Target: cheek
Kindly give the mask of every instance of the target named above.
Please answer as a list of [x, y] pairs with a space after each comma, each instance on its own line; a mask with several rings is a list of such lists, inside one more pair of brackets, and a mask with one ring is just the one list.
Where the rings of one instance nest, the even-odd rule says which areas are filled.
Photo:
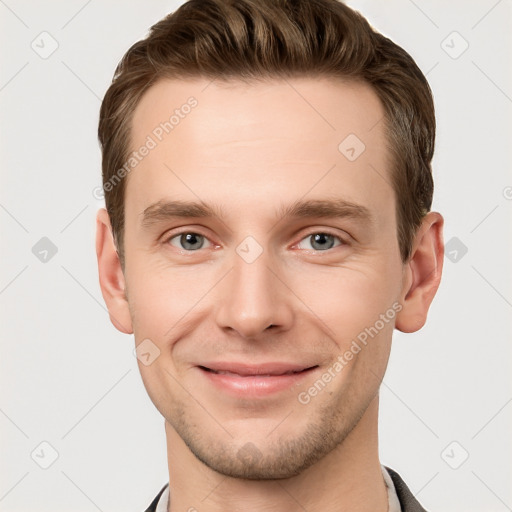
[[383, 335], [390, 333], [394, 324], [395, 309], [393, 307], [400, 290], [400, 274], [398, 268], [387, 267], [376, 260], [362, 265], [323, 269], [317, 269], [309, 273], [305, 271], [301, 276], [294, 277], [290, 286], [300, 298], [309, 311], [309, 315], [314, 315], [326, 331], [343, 345], [349, 340], [357, 337], [359, 333], [372, 326], [380, 319], [382, 314], [387, 315], [385, 325], [378, 324]]
[[132, 259], [131, 266], [126, 268], [126, 278], [129, 289], [129, 301], [135, 335], [136, 340], [153, 337], [162, 341], [170, 336], [172, 330], [178, 322], [185, 321], [209, 289], [206, 272], [211, 272], [212, 268], [201, 271], [190, 267], [161, 268], [157, 266], [148, 267], [141, 256], [138, 266], [136, 258]]

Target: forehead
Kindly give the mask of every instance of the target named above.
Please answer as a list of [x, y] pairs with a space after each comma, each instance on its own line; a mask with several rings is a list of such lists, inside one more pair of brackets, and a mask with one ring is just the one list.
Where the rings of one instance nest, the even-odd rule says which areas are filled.
[[[171, 119], [173, 133], [185, 132], [191, 124], [195, 135], [213, 143], [225, 136], [231, 126], [231, 134], [236, 134], [237, 138], [252, 137], [256, 129], [264, 129], [269, 135], [285, 128], [290, 132], [291, 122], [301, 120], [301, 126], [292, 133], [296, 138], [301, 134], [305, 137], [316, 131], [319, 135], [337, 132], [336, 137], [350, 130], [362, 139], [375, 142], [380, 130], [375, 130], [373, 134], [368, 133], [383, 119], [384, 113], [382, 106], [374, 90], [366, 83], [338, 78], [301, 78], [254, 80], [247, 83], [238, 80], [211, 80], [203, 78], [180, 80], [162, 79], [148, 89], [137, 105], [132, 121], [132, 142], [136, 146], [144, 136], [153, 132], [162, 124]], [[193, 113], [196, 123], [182, 123], [189, 113]], [[197, 105], [191, 108], [187, 106], [192, 103]]]
[[202, 79], [184, 80], [161, 80], [151, 87], [141, 99], [132, 117], [131, 149], [136, 152], [144, 146], [151, 147], [129, 172], [125, 204], [132, 203], [139, 213], [157, 200], [174, 198], [210, 200], [218, 204], [228, 201], [246, 209], [267, 203], [280, 204], [297, 199], [297, 195], [324, 196], [337, 192], [345, 199], [382, 209], [393, 195], [388, 176], [388, 152], [384, 130], [384, 110], [376, 94], [369, 85], [359, 82], [321, 78], [289, 78], [247, 83], [235, 80], [222, 81]]

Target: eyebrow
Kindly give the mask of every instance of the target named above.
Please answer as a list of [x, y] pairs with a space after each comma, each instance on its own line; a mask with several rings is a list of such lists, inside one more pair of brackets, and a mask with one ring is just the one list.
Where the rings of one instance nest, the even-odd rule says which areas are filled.
[[[368, 225], [373, 224], [374, 218], [369, 209], [361, 205], [341, 199], [319, 199], [315, 200], [299, 200], [289, 205], [281, 205], [276, 211], [276, 216], [281, 219], [290, 218], [312, 218], [316, 217], [327, 218], [351, 218]], [[214, 203], [210, 205], [203, 202], [177, 200], [173, 201], [161, 200], [146, 208], [142, 213], [141, 224], [143, 228], [149, 228], [155, 224], [176, 218], [208, 218], [217, 217], [223, 220], [224, 216], [222, 208]]]
[[142, 217], [141, 224], [143, 228], [148, 228], [157, 223], [176, 218], [194, 218], [223, 217], [222, 209], [214, 205], [209, 205], [203, 202], [187, 201], [183, 201], [179, 200], [171, 201], [160, 200], [145, 209], [141, 215]]
[[311, 218], [315, 217], [328, 218], [352, 218], [367, 224], [373, 223], [373, 217], [370, 211], [367, 207], [347, 201], [343, 199], [325, 199], [321, 200], [309, 200], [305, 201], [301, 200], [295, 202], [288, 206], [283, 206], [277, 211], [280, 218]]

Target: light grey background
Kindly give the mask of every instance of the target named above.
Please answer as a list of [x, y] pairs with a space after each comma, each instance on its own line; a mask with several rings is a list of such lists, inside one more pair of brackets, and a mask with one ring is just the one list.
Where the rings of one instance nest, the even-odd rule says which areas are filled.
[[[146, 395], [133, 354], [133, 336], [122, 335], [111, 325], [100, 292], [94, 248], [95, 213], [104, 203], [93, 196], [93, 190], [100, 185], [100, 155], [96, 135], [99, 106], [118, 61], [131, 44], [145, 35], [149, 26], [182, 3], [169, 1], [60, 0], [52, 2], [0, 0], [1, 69], [0, 74], [1, 142], [0, 220], [1, 232], [0, 298], [1, 318], [0, 397], [0, 511], [142, 511], [168, 478], [163, 420]], [[445, 240], [449, 245], [441, 287], [431, 309], [427, 326], [416, 334], [395, 333], [393, 350], [381, 393], [380, 453], [382, 462], [399, 471], [422, 504], [433, 511], [512, 511], [512, 482], [511, 259], [512, 159], [510, 151], [512, 101], [511, 0], [450, 1], [356, 0], [348, 3], [365, 14], [374, 26], [410, 52], [431, 83], [437, 108], [438, 134], [434, 169], [436, 186], [434, 208], [446, 217]], [[58, 253], [45, 255], [36, 244], [45, 236], [55, 245]], [[40, 467], [52, 463], [53, 449], [59, 457], [46, 469]], [[57, 43], [58, 47], [51, 56], [44, 55]]]

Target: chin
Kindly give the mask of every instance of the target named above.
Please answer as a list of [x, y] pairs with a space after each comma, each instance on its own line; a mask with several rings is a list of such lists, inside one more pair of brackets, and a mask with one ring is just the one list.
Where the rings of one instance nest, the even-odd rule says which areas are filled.
[[208, 467], [218, 473], [233, 478], [258, 481], [284, 479], [290, 478], [296, 476], [313, 464], [317, 460], [308, 460], [309, 458], [299, 457], [284, 453], [269, 456], [258, 452], [249, 453], [248, 448], [253, 443], [247, 443], [237, 452], [229, 455], [225, 453], [220, 457], [216, 454], [211, 452], [204, 456], [200, 453], [193, 453], [197, 458]]
[[288, 435], [275, 436], [274, 441], [269, 441], [268, 436], [254, 437], [253, 440], [240, 441], [235, 437], [229, 441], [221, 442], [202, 436], [184, 440], [190, 450], [195, 457], [209, 468], [220, 474], [234, 478], [250, 480], [266, 480], [287, 479], [298, 475], [320, 460], [342, 442], [348, 432], [344, 427], [336, 431], [332, 429], [326, 431], [325, 424], [315, 424], [306, 426], [301, 434], [294, 430], [294, 436]]

